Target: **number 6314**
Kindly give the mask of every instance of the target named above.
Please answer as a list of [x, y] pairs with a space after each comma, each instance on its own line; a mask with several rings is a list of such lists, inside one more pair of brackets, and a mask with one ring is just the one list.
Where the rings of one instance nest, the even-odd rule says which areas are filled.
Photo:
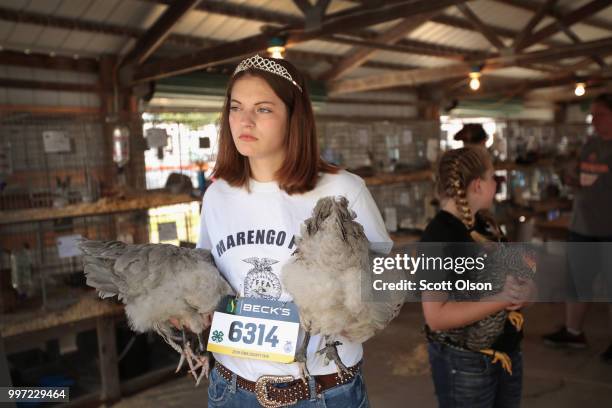
[[256, 340], [256, 344], [261, 346], [264, 342], [270, 344], [274, 349], [279, 341], [276, 333], [278, 326], [273, 326], [268, 330], [266, 330], [266, 325], [262, 324], [248, 323], [244, 324], [239, 321], [233, 321], [230, 326], [228, 336], [229, 340], [233, 342], [239, 342], [241, 341], [246, 344], [253, 344]]

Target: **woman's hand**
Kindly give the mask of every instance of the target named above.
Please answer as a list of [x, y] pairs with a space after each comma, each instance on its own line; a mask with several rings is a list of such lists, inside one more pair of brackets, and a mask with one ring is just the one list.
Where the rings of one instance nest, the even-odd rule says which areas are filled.
[[168, 320], [170, 324], [174, 326], [177, 330], [181, 330], [183, 329], [184, 325], [179, 319], [174, 317], [170, 317]]
[[[178, 318], [174, 317], [170, 317], [168, 320], [170, 324], [176, 328], [177, 330], [181, 330], [186, 329], [190, 331], [191, 331], [191, 329], [187, 322], [183, 321]], [[199, 316], [201, 316], [204, 328], [210, 327], [210, 326], [212, 322], [212, 314], [202, 314]]]
[[537, 288], [533, 279], [523, 278], [516, 278], [516, 281], [520, 287], [516, 288], [514, 286], [512, 290], [515, 297], [516, 295], [515, 301], [505, 309], [511, 311], [517, 310], [529, 305], [534, 301], [537, 295]]
[[519, 302], [517, 303], [513, 303], [509, 306], [504, 309], [507, 311], [515, 311], [520, 309], [524, 307], [525, 304], [523, 302]]
[[508, 303], [507, 307], [511, 307], [514, 304], [522, 302], [522, 290], [521, 285], [517, 278], [511, 275], [507, 275], [505, 279], [504, 285], [501, 292], [496, 296], [500, 301]]

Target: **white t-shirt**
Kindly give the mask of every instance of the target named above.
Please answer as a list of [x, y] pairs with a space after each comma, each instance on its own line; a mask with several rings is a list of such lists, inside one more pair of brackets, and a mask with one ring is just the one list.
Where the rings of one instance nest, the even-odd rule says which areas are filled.
[[[200, 231], [197, 247], [211, 250], [218, 269], [241, 296], [261, 296], [251, 290], [256, 285], [261, 288], [261, 279], [267, 280], [266, 285], [269, 289], [267, 294], [272, 300], [290, 301], [291, 297], [282, 287], [280, 279], [281, 269], [296, 249], [294, 236], [299, 235], [301, 223], [310, 217], [317, 200], [323, 197], [344, 195], [348, 200], [350, 208], [357, 214], [356, 221], [362, 224], [372, 249], [377, 252], [390, 253], [392, 244], [379, 211], [362, 178], [344, 171], [335, 174], [322, 174], [315, 188], [307, 193], [290, 195], [279, 188], [276, 182], [263, 183], [250, 180], [251, 194], [242, 188], [233, 187], [223, 180], [216, 181], [207, 189], [203, 201]], [[299, 371], [296, 363], [288, 364], [241, 358], [215, 353], [215, 358], [222, 364], [243, 378], [254, 381], [263, 375], [291, 375], [297, 378]], [[307, 355], [307, 367], [312, 375], [336, 373], [334, 362], [325, 365], [324, 357], [315, 353], [324, 347], [325, 342], [322, 336], [314, 336], [310, 340]], [[337, 349], [344, 364], [349, 367], [361, 360], [363, 352], [361, 343], [352, 343], [343, 338], [338, 338], [342, 343]]]

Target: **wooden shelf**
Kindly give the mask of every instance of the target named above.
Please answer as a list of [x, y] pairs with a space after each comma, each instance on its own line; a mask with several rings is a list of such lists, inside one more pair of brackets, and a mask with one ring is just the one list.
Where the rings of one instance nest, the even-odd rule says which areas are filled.
[[101, 300], [93, 290], [73, 289], [64, 294], [64, 298], [74, 298], [74, 302], [67, 307], [56, 310], [43, 311], [38, 308], [31, 310], [26, 310], [15, 313], [0, 315], [0, 329], [1, 337], [6, 338], [43, 330], [67, 324], [73, 324], [77, 322], [103, 316], [120, 315], [124, 309], [123, 305], [107, 300]]
[[172, 194], [165, 192], [152, 192], [133, 197], [122, 199], [114, 199], [104, 198], [94, 203], [83, 203], [71, 205], [60, 208], [41, 208], [7, 211], [0, 211], [0, 225], [51, 220], [63, 218], [68, 218], [109, 214], [133, 211], [136, 210], [143, 210], [156, 207], [200, 201], [200, 199], [186, 194]]
[[533, 163], [527, 164], [520, 164], [512, 162], [503, 162], [495, 163], [494, 166], [496, 170], [528, 170], [540, 167], [545, 167], [554, 165], [554, 160], [549, 158], [547, 159], [540, 159]]
[[364, 177], [364, 180], [368, 186], [374, 186], [391, 184], [422, 181], [433, 181], [433, 172], [429, 169], [425, 169], [406, 173], [382, 173], [372, 176]]
[[[433, 181], [434, 177], [434, 171], [430, 169], [423, 169], [410, 172], [398, 173], [380, 173], [372, 176], [362, 177], [368, 186], [376, 186], [403, 183], [426, 181]], [[554, 163], [553, 159], [542, 159], [530, 164], [519, 164], [512, 162], [504, 162], [496, 163], [494, 166], [496, 170], [527, 170], [542, 167], [552, 166]]]
[[554, 220], [538, 219], [535, 221], [535, 225], [538, 229], [542, 230], [546, 229], [547, 230], [555, 230], [568, 231], [571, 221], [571, 213], [563, 213], [560, 217]]

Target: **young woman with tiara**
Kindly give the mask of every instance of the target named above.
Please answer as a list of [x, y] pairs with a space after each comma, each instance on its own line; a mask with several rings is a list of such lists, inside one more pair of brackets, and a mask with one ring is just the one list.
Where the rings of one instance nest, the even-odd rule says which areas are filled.
[[[203, 201], [198, 247], [211, 250], [217, 267], [239, 296], [282, 302], [292, 301], [280, 283], [280, 271], [295, 250], [293, 238], [299, 234], [301, 223], [310, 216], [318, 199], [327, 196], [345, 196], [370, 242], [381, 243], [377, 250], [389, 253], [392, 244], [376, 204], [361, 178], [327, 164], [320, 157], [311, 102], [303, 77], [294, 66], [284, 60], [267, 58], [256, 55], [241, 61], [229, 81], [220, 123], [219, 150], [213, 176], [216, 180], [206, 191]], [[300, 380], [298, 364], [238, 357], [226, 354], [214, 353], [216, 364], [211, 372], [208, 393], [208, 407], [238, 407], [243, 408], [263, 406], [328, 407], [367, 407], [368, 401], [361, 370], [363, 345], [342, 339], [337, 351], [352, 375], [339, 376], [336, 366], [316, 351], [325, 348], [325, 340], [315, 335], [310, 340], [306, 362], [310, 375], [307, 381]], [[265, 239], [247, 239], [256, 232], [265, 234]]]
[[[507, 274], [500, 294], [472, 301], [459, 301], [449, 300], [453, 292], [422, 292], [422, 304], [426, 325], [429, 356], [435, 390], [440, 407], [516, 407], [520, 405], [522, 381], [522, 359], [520, 349], [522, 334], [522, 318], [514, 311], [522, 307], [528, 295], [526, 284]], [[479, 146], [469, 146], [445, 152], [439, 161], [436, 173], [441, 209], [427, 226], [422, 237], [421, 242], [458, 243], [469, 243], [501, 240], [501, 234], [492, 219], [484, 219], [479, 215], [492, 206], [496, 188], [492, 161], [486, 150]], [[503, 331], [490, 348], [474, 350], [465, 345], [471, 343], [462, 341], [466, 328], [504, 310], [511, 311], [513, 319], [506, 320]], [[469, 244], [447, 244], [455, 251], [468, 251]], [[457, 279], [457, 274], [452, 271], [444, 278]]]

